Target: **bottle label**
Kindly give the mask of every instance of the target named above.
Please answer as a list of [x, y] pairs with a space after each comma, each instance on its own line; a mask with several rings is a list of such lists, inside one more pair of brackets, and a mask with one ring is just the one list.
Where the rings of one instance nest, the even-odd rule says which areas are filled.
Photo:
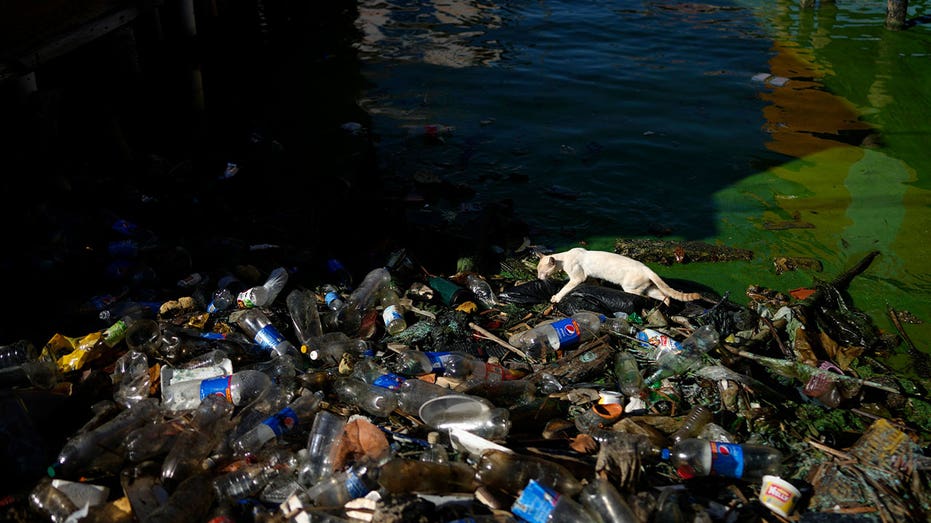
[[240, 292], [237, 296], [237, 303], [239, 308], [253, 308], [256, 306], [255, 297], [255, 293], [254, 288], [250, 288]]
[[451, 352], [431, 351], [426, 351], [424, 352], [430, 360], [433, 372], [444, 373], [448, 362], [452, 357]]
[[530, 523], [545, 523], [554, 509], [559, 498], [558, 493], [540, 484], [535, 480], [531, 479], [523, 490], [520, 496], [511, 507], [511, 511], [516, 515]]
[[227, 401], [232, 403], [231, 386], [232, 375], [206, 379], [201, 382], [200, 391], [200, 399], [202, 400], [211, 394], [215, 394], [223, 396], [227, 399]]
[[254, 340], [265, 349], [272, 350], [286, 340], [277, 329], [273, 325], [269, 324], [256, 333]]
[[273, 430], [275, 435], [279, 436], [285, 432], [292, 430], [298, 421], [297, 413], [290, 407], [286, 407], [274, 415], [266, 419], [263, 423]]
[[550, 325], [555, 329], [559, 343], [558, 348], [568, 347], [578, 343], [581, 338], [581, 329], [577, 321], [571, 318], [564, 318], [566, 319], [556, 320]]
[[368, 494], [371, 490], [360, 477], [353, 473], [349, 473], [344, 483], [350, 498], [355, 499], [363, 497]]
[[332, 309], [336, 307], [332, 304], [341, 299], [340, 295], [334, 291], [330, 291], [325, 294], [324, 299], [326, 306]]
[[373, 382], [373, 385], [393, 390], [398, 390], [400, 386], [407, 379], [397, 374], [391, 373], [387, 373], [377, 377]]
[[641, 342], [641, 346], [648, 349], [655, 349], [658, 354], [670, 351], [677, 353], [682, 351], [680, 344], [668, 336], [652, 329], [643, 329], [635, 335]]
[[392, 322], [403, 319], [403, 316], [400, 309], [397, 305], [390, 305], [384, 308], [383, 315], [383, 319], [386, 326], [391, 324]]
[[718, 475], [740, 479], [743, 475], [744, 463], [743, 449], [739, 444], [720, 442], [709, 442], [712, 451], [711, 472]]

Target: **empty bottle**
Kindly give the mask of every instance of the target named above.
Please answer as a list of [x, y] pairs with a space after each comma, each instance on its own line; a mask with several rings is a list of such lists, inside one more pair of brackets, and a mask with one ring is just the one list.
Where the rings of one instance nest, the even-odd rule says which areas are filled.
[[148, 361], [146, 354], [138, 350], [130, 349], [117, 359], [111, 379], [115, 386], [114, 399], [123, 406], [127, 407], [149, 396], [149, 391], [151, 383]]
[[472, 466], [460, 461], [450, 461], [446, 463], [427, 462], [414, 459], [395, 457], [384, 464], [379, 468], [378, 483], [387, 491], [395, 494], [408, 493], [433, 494], [470, 493], [475, 491], [480, 485], [476, 480], [475, 471]]
[[516, 496], [526, 485], [532, 479], [547, 487], [552, 488], [561, 494], [572, 497], [581, 491], [582, 485], [569, 469], [558, 463], [539, 457], [494, 449], [490, 449], [483, 452], [481, 457], [476, 465], [476, 479], [485, 486], [496, 488]]
[[587, 509], [569, 496], [564, 495], [534, 479], [530, 479], [511, 508], [511, 512], [529, 523], [559, 523], [563, 522], [584, 523], [602, 523], [600, 518], [594, 515]]
[[645, 386], [650, 386], [666, 378], [684, 373], [700, 364], [702, 355], [714, 348], [717, 344], [720, 336], [713, 326], [709, 324], [698, 328], [680, 344], [661, 347], [655, 355], [657, 370], [651, 375], [645, 379]]
[[279, 267], [271, 271], [266, 282], [261, 285], [249, 288], [239, 293], [237, 297], [237, 303], [240, 308], [250, 308], [267, 306], [274, 302], [278, 295], [286, 285], [289, 277], [288, 271], [284, 267]]
[[272, 353], [272, 355], [281, 356], [289, 355], [299, 357], [299, 352], [296, 347], [282, 335], [278, 329], [273, 325], [266, 314], [260, 310], [252, 309], [245, 312], [238, 317], [237, 322], [241, 329], [259, 345]]
[[117, 471], [124, 461], [125, 456], [121, 444], [130, 432], [155, 418], [161, 412], [157, 398], [147, 398], [134, 404], [129, 408], [122, 411], [113, 418], [90, 430], [77, 433], [67, 441], [58, 455], [56, 463], [49, 467], [48, 474], [53, 477], [74, 478], [81, 476], [90, 478], [98, 474], [108, 474]]
[[46, 477], [41, 479], [38, 483], [31, 491], [29, 495], [29, 506], [38, 513], [46, 516], [54, 523], [64, 523], [72, 513], [76, 512], [78, 508], [72, 500], [68, 497], [66, 493], [54, 486], [51, 478]]
[[629, 351], [623, 350], [616, 354], [614, 364], [615, 375], [617, 379], [618, 386], [622, 393], [629, 397], [640, 397], [644, 390], [644, 379], [640, 370], [635, 355]]
[[445, 374], [447, 364], [453, 357], [454, 352], [438, 351], [422, 351], [414, 349], [407, 349], [399, 353], [392, 366], [393, 371], [404, 376], [420, 376], [435, 373], [442, 375]]
[[622, 495], [608, 480], [602, 477], [596, 477], [584, 487], [579, 495], [580, 502], [589, 512], [597, 514], [604, 523], [635, 523], [639, 521]]
[[473, 294], [481, 303], [486, 308], [492, 308], [497, 306], [497, 298], [495, 293], [490, 284], [484, 279], [478, 275], [473, 273], [466, 274], [466, 283]]
[[230, 418], [234, 406], [219, 395], [209, 395], [201, 401], [194, 412], [190, 424], [177, 438], [163, 461], [161, 477], [165, 484], [175, 484], [202, 470], [202, 463], [220, 443], [227, 431], [233, 427]]
[[555, 356], [556, 351], [575, 348], [581, 343], [595, 336], [606, 319], [604, 315], [589, 311], [579, 311], [567, 318], [543, 322], [526, 331], [514, 334], [508, 340], [509, 344], [526, 352], [529, 356], [540, 359], [548, 359]]
[[308, 437], [307, 450], [307, 460], [301, 464], [299, 472], [299, 481], [305, 487], [315, 484], [322, 478], [332, 473], [337, 455], [338, 448], [343, 437], [343, 432], [348, 420], [346, 417], [326, 410], [321, 410], [316, 414]]
[[427, 446], [421, 454], [419, 459], [422, 461], [437, 463], [445, 463], [449, 462], [449, 455], [446, 449], [439, 441], [439, 433], [435, 431], [431, 431], [427, 436]]
[[702, 405], [698, 405], [691, 409], [678, 429], [670, 435], [670, 441], [674, 444], [686, 438], [695, 438], [704, 427], [713, 420], [713, 413], [709, 407]]
[[370, 271], [363, 280], [350, 294], [346, 303], [346, 307], [352, 311], [361, 312], [374, 307], [375, 301], [383, 288], [389, 284], [391, 280], [390, 272], [385, 267], [380, 267]]
[[363, 339], [351, 337], [340, 331], [326, 333], [309, 341], [307, 355], [312, 364], [326, 366], [338, 365], [345, 354], [348, 353], [358, 357], [367, 356], [370, 352], [370, 344]]
[[429, 277], [427, 282], [428, 286], [436, 292], [439, 299], [443, 304], [454, 308], [474, 298], [471, 291], [445, 278], [437, 276]]
[[404, 309], [399, 295], [396, 289], [391, 285], [386, 285], [380, 293], [379, 302], [383, 309], [382, 316], [386, 331], [391, 335], [396, 335], [403, 331], [408, 327], [404, 315]]
[[27, 340], [19, 340], [7, 345], [0, 346], [0, 370], [21, 366], [22, 364], [36, 360], [38, 356], [38, 352], [33, 344]]
[[220, 395], [228, 402], [237, 406], [244, 405], [260, 397], [272, 384], [271, 378], [266, 374], [257, 370], [247, 369], [229, 375], [197, 380], [189, 380], [162, 384], [163, 407], [170, 411], [194, 409], [209, 395]]
[[389, 372], [386, 367], [382, 365], [372, 358], [366, 358], [357, 362], [352, 369], [351, 376], [356, 377], [369, 384], [397, 391], [407, 378], [394, 373]]
[[357, 463], [345, 470], [323, 479], [307, 490], [305, 495], [318, 507], [336, 507], [341, 506], [351, 500], [359, 498], [378, 488], [378, 484], [370, 470], [366, 465]]
[[126, 436], [123, 445], [127, 459], [135, 464], [166, 454], [171, 449], [179, 434], [187, 428], [187, 423], [182, 417], [154, 423], [148, 423], [141, 427], [135, 429]]
[[760, 479], [765, 475], [780, 475], [783, 457], [782, 452], [775, 448], [763, 445], [743, 443], [739, 444], [711, 441], [695, 438], [687, 438], [681, 440], [670, 449], [663, 449], [662, 457], [669, 460], [679, 476], [685, 479], [712, 475], [716, 475], [740, 479]]
[[455, 352], [450, 354], [445, 365], [444, 376], [464, 381], [456, 390], [467, 390], [485, 384], [492, 384], [506, 380], [520, 380], [525, 374], [494, 363], [490, 363], [470, 354], [462, 352]]
[[246, 432], [231, 443], [231, 447], [237, 455], [253, 454], [257, 452], [267, 443], [294, 429], [300, 422], [312, 419], [314, 414], [319, 410], [322, 399], [322, 394], [304, 393], [287, 406]]
[[295, 289], [290, 292], [286, 298], [286, 305], [294, 327], [295, 333], [303, 348], [308, 346], [311, 340], [320, 337], [323, 333], [321, 321], [314, 293], [306, 289]]
[[398, 399], [396, 393], [389, 389], [369, 384], [355, 377], [343, 377], [337, 379], [333, 384], [334, 391], [341, 401], [355, 406], [375, 416], [386, 417], [398, 407]]
[[624, 337], [635, 337], [639, 331], [639, 329], [631, 323], [627, 317], [614, 316], [606, 318], [602, 328], [603, 331], [615, 334]]
[[331, 284], [324, 284], [321, 289], [324, 294], [324, 303], [328, 309], [334, 312], [340, 311], [345, 305], [345, 303], [337, 287]]
[[453, 394], [459, 394], [451, 389], [437, 384], [417, 379], [408, 379], [399, 385], [397, 390], [398, 402], [398, 406], [402, 411], [411, 415], [417, 416], [423, 404], [432, 399], [441, 396]]

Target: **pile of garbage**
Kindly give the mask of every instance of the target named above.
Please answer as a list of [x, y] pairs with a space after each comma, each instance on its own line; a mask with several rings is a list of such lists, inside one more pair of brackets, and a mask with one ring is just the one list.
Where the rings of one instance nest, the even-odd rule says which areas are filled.
[[[146, 300], [130, 294], [92, 303], [108, 327], [77, 335], [60, 332], [39, 348], [22, 339], [0, 347], [0, 384], [24, 411], [4, 407], [8, 481], [0, 506], [7, 520], [68, 522], [339, 521], [367, 522], [552, 521], [595, 522], [726, 521], [927, 521], [931, 510], [928, 447], [931, 417], [922, 382], [893, 374], [880, 360], [908, 338], [882, 332], [852, 304], [845, 287], [878, 255], [874, 252], [833, 280], [789, 292], [750, 286], [745, 297], [722, 296], [693, 282], [675, 280], [675, 288], [702, 294], [700, 301], [664, 303], [591, 280], [554, 304], [549, 300], [564, 282], [536, 279], [537, 250], [527, 245], [503, 259], [496, 274], [479, 274], [465, 258], [453, 272], [431, 272], [403, 248], [363, 275], [354, 275], [333, 258], [326, 274], [298, 279], [287, 266], [238, 266], [226, 273], [197, 272], [178, 282], [174, 296]], [[67, 427], [68, 417], [78, 425], [48, 457], [37, 438], [43, 422]], [[60, 419], [40, 421], [37, 410], [54, 402]]]

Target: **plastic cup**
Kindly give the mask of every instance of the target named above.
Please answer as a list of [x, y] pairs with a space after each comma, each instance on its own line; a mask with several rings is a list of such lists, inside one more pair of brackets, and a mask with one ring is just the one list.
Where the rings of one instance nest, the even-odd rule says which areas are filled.
[[784, 517], [788, 518], [793, 511], [800, 496], [799, 490], [789, 482], [777, 476], [769, 475], [762, 476], [762, 484], [759, 496], [760, 501], [772, 511]]

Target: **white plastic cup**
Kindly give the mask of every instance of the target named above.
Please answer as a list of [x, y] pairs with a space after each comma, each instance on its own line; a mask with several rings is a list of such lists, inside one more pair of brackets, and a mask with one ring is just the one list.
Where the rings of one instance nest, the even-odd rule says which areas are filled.
[[788, 518], [795, 508], [801, 494], [797, 488], [787, 481], [777, 476], [769, 475], [762, 476], [762, 484], [759, 496], [760, 501], [772, 511], [784, 517]]

